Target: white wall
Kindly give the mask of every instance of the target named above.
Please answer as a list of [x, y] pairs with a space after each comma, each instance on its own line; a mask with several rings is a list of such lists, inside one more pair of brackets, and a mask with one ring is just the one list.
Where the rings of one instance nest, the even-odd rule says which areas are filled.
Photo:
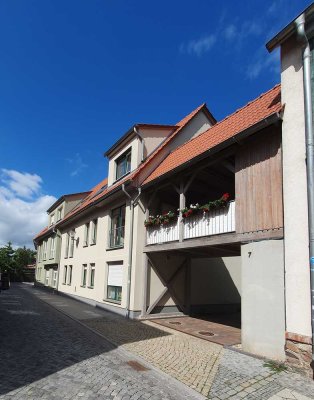
[[[78, 296], [81, 298], [90, 299], [101, 304], [110, 306], [122, 309], [126, 307], [127, 299], [127, 267], [128, 255], [129, 233], [129, 206], [126, 207], [125, 240], [123, 248], [110, 249], [108, 245], [109, 241], [109, 234], [111, 221], [110, 216], [111, 210], [121, 205], [126, 204], [124, 195], [112, 203], [107, 205], [105, 209], [103, 207], [94, 209], [94, 213], [86, 217], [71, 225], [63, 231], [62, 238], [62, 244], [60, 264], [60, 276], [58, 290], [67, 294]], [[118, 261], [123, 263], [123, 274], [122, 297], [121, 304], [117, 304], [107, 300], [106, 298], [108, 263]], [[97, 237], [96, 245], [83, 246], [84, 239], [85, 223], [98, 218]], [[95, 264], [95, 284], [94, 288], [84, 287], [81, 286], [82, 278], [82, 264], [90, 265], [91, 263]], [[73, 257], [65, 258], [66, 240], [66, 233], [75, 228], [75, 233], [76, 243]], [[63, 284], [63, 273], [65, 265], [73, 265], [72, 280], [71, 285]]]
[[281, 59], [281, 66], [282, 102], [285, 106], [282, 130], [283, 170], [283, 185], [285, 240], [286, 301], [286, 328], [288, 332], [311, 336], [310, 281], [308, 243], [307, 190], [306, 176], [305, 149], [304, 104], [302, 58], [301, 43], [292, 38], [282, 46]]
[[269, 240], [246, 244], [241, 246], [242, 268], [242, 311], [241, 315], [242, 323], [242, 344], [243, 350], [274, 359], [285, 360], [285, 312], [284, 289], [284, 259], [283, 240]]

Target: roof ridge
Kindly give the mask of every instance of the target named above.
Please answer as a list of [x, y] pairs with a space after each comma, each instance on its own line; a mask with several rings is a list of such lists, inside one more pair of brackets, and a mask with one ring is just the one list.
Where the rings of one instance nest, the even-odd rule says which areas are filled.
[[176, 151], [188, 143], [192, 142], [198, 138], [204, 135], [211, 130], [216, 127], [220, 125], [227, 120], [253, 103], [254, 103], [269, 93], [276, 89], [276, 88], [281, 86], [280, 82], [273, 87], [267, 91], [260, 94], [259, 96], [245, 104], [245, 105], [237, 109], [232, 113], [228, 115], [221, 120], [219, 121], [203, 132], [196, 136], [186, 142], [183, 143], [179, 146], [172, 150], [169, 154], [170, 154]]

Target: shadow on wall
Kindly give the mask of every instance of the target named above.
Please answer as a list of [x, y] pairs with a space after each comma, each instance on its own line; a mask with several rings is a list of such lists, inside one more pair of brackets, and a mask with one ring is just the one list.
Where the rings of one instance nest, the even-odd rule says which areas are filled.
[[[23, 289], [23, 285], [13, 284], [9, 290], [1, 293], [0, 300], [0, 311], [1, 315], [0, 334], [2, 347], [1, 358], [2, 367], [0, 371], [0, 396], [46, 377], [73, 365], [83, 362], [94, 357], [111, 351], [121, 344], [169, 335], [167, 333], [156, 328], [150, 327], [140, 322], [127, 320], [120, 316], [107, 312], [100, 312], [105, 322], [106, 329], [105, 336], [116, 342], [116, 346], [98, 336], [44, 303], [32, 294], [32, 291], [41, 291], [37, 288]], [[73, 299], [66, 299], [55, 295], [56, 301], [72, 307], [85, 307], [93, 311], [93, 307], [87, 306]], [[94, 323], [96, 328], [100, 318], [88, 320], [89, 325]], [[43, 292], [44, 296], [51, 296], [50, 294]]]

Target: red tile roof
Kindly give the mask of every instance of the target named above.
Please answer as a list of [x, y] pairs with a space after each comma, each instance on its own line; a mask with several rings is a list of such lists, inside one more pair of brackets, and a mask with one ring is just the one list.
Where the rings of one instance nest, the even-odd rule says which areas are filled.
[[[153, 159], [170, 141], [174, 139], [177, 135], [193, 118], [197, 114], [201, 111], [205, 112], [214, 123], [216, 121], [207, 108], [205, 103], [203, 103], [189, 114], [177, 123], [174, 127], [175, 129], [161, 144], [138, 168], [121, 180], [107, 188], [103, 191], [97, 195], [96, 194], [103, 186], [107, 184], [107, 177], [93, 188], [91, 190], [89, 195], [85, 197], [82, 201], [67, 214], [57, 225], [61, 224], [69, 219], [73, 216], [86, 209], [97, 201], [109, 194], [112, 191], [127, 181], [135, 178]], [[37, 239], [49, 230], [46, 228], [38, 234], [34, 239]]]
[[156, 179], [205, 152], [232, 137], [238, 134], [273, 114], [280, 112], [282, 108], [281, 101], [281, 94], [280, 85], [276, 85], [275, 87], [260, 96], [221, 121], [214, 125], [206, 131], [177, 148], [165, 158], [153, 172], [144, 182], [144, 185]]

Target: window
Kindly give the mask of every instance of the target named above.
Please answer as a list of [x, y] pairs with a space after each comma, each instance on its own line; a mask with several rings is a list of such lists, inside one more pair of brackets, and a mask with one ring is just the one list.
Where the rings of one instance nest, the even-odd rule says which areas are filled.
[[63, 280], [63, 284], [66, 284], [67, 280], [67, 265], [64, 266]]
[[66, 235], [66, 241], [65, 254], [64, 258], [68, 258], [69, 252], [70, 236], [69, 232], [67, 232]]
[[122, 290], [123, 268], [123, 264], [119, 262], [115, 263], [109, 263], [108, 266], [108, 275], [107, 288], [107, 292], [106, 296], [108, 300], [110, 300], [121, 303]]
[[47, 241], [44, 241], [43, 244], [43, 260], [46, 260], [47, 258]]
[[53, 272], [52, 283], [53, 288], [56, 288], [57, 286], [57, 275], [58, 271], [54, 270]]
[[90, 243], [91, 245], [95, 245], [96, 244], [97, 234], [97, 219], [93, 220], [92, 223], [91, 236]]
[[122, 177], [131, 171], [131, 150], [128, 150], [128, 151], [119, 157], [116, 161], [116, 180], [120, 179]]
[[51, 238], [50, 247], [50, 259], [53, 259], [55, 256], [55, 237], [53, 237]]
[[41, 260], [41, 246], [40, 244], [37, 248], [37, 262], [40, 262]]
[[72, 258], [74, 253], [74, 249], [75, 235], [75, 231], [72, 231], [70, 235], [70, 244], [69, 253], [69, 257]]
[[45, 277], [45, 285], [48, 286], [49, 285], [50, 271], [51, 270], [46, 270]]
[[81, 286], [86, 287], [87, 275], [87, 264], [83, 264], [82, 269], [82, 275]]
[[89, 228], [90, 224], [89, 222], [85, 224], [84, 236], [84, 240], [83, 245], [84, 247], [88, 246], [89, 236]]
[[109, 247], [112, 248], [119, 247], [123, 247], [124, 243], [124, 236], [125, 214], [125, 206], [123, 206], [113, 210], [111, 214], [111, 228], [109, 242]]
[[53, 225], [55, 220], [55, 214], [52, 214], [50, 218], [50, 225]]
[[62, 207], [58, 209], [57, 212], [57, 221], [60, 221], [62, 217]]
[[69, 265], [68, 269], [68, 273], [67, 284], [70, 285], [71, 285], [72, 281], [72, 265]]
[[94, 288], [95, 276], [95, 264], [90, 264], [90, 271], [89, 282], [89, 286], [90, 288]]

